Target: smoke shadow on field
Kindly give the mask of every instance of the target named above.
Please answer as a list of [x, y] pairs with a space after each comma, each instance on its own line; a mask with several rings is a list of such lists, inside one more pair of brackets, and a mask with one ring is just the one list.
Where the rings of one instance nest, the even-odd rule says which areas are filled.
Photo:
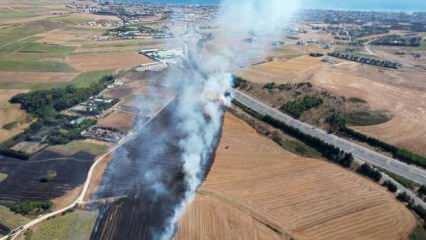
[[[178, 145], [179, 141], [184, 135], [176, 123], [175, 110], [178, 99], [162, 112], [148, 125], [141, 129], [136, 138], [121, 147], [117, 152], [107, 168], [100, 188], [96, 198], [106, 198], [124, 195], [128, 197], [102, 207], [90, 240], [123, 239], [135, 240], [152, 239], [159, 239], [161, 234], [168, 225], [168, 219], [173, 216], [176, 206], [182, 201], [187, 190], [183, 169], [182, 150]], [[219, 135], [211, 147], [211, 157], [203, 168], [203, 174], [205, 178], [211, 166], [214, 153], [218, 143]]]

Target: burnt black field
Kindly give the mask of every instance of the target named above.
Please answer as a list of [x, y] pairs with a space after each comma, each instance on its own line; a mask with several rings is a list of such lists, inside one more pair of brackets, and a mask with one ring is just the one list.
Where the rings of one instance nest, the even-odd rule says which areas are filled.
[[[83, 152], [79, 152], [72, 156], [67, 156], [54, 152], [45, 150], [28, 160], [23, 160], [4, 157], [0, 156], [0, 172], [8, 174], [7, 179], [0, 183], [0, 200], [7, 201], [38, 200], [50, 200], [62, 196], [67, 192], [75, 188], [84, 183], [87, 173], [95, 158], [93, 155]], [[50, 181], [43, 181], [47, 174], [48, 170], [55, 171], [58, 175]]]
[[[183, 133], [177, 128], [173, 114], [175, 105], [173, 104], [164, 111], [149, 125], [142, 129], [139, 135], [121, 149], [111, 162], [104, 177], [101, 189], [97, 197], [106, 197], [126, 195], [127, 197], [117, 202], [102, 207], [90, 240], [111, 240], [115, 239], [142, 240], [157, 239], [167, 225], [167, 221], [173, 214], [175, 208], [182, 200], [187, 187], [184, 180], [185, 176], [182, 170], [182, 163], [180, 158], [182, 151], [177, 144]], [[203, 168], [205, 177], [211, 166], [214, 152], [218, 142], [217, 140], [211, 147], [211, 157]]]

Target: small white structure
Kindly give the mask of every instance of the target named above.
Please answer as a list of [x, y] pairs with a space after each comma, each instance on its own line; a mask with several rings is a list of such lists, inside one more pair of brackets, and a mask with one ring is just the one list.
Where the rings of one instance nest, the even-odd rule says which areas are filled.
[[162, 62], [154, 62], [152, 63], [142, 64], [138, 67], [136, 69], [137, 72], [142, 72], [151, 71], [158, 72], [163, 70], [167, 68], [168, 66], [168, 65]]

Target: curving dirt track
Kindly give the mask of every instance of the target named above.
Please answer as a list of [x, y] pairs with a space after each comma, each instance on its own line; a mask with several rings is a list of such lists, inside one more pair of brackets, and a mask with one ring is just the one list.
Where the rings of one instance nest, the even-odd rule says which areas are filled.
[[197, 197], [184, 216], [177, 234], [178, 239], [286, 239], [290, 236], [296, 239], [328, 240], [333, 239], [389, 239], [406, 239], [409, 233], [415, 225], [415, 220], [409, 211], [381, 187], [357, 175], [325, 161], [299, 157], [285, 151], [268, 139], [260, 136], [245, 123], [233, 116], [227, 115], [225, 119], [224, 132], [213, 167], [206, 181], [201, 188]]

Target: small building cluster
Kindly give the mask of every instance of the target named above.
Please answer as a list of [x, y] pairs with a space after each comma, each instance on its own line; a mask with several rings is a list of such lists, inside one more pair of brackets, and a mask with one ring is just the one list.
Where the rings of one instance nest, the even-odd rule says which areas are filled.
[[184, 51], [181, 49], [172, 49], [168, 50], [158, 49], [144, 49], [139, 51], [139, 53], [144, 55], [153, 60], [156, 62], [158, 62], [169, 65], [170, 64], [177, 64], [178, 60], [184, 56]]
[[385, 60], [381, 60], [369, 57], [356, 55], [356, 54], [347, 53], [335, 52], [331, 52], [333, 53], [328, 53], [328, 55], [334, 57], [347, 60], [356, 62], [364, 64], [372, 65], [382, 67], [388, 68], [397, 69], [401, 67], [401, 64], [394, 62]]
[[419, 47], [422, 43], [423, 38], [421, 36], [417, 35], [408, 35], [404, 36], [398, 35], [389, 35], [380, 38], [372, 42], [371, 44], [375, 45], [394, 46]]
[[109, 142], [112, 143], [116, 143], [120, 141], [125, 135], [126, 134], [122, 132], [117, 129], [113, 128], [109, 128], [96, 126], [94, 126], [81, 133], [83, 137], [95, 139], [101, 141]]
[[110, 108], [120, 101], [118, 100], [120, 99], [108, 98], [101, 96], [93, 96], [87, 101], [77, 105], [69, 109], [69, 111], [75, 114], [83, 116], [93, 116], [101, 114], [104, 111]]

